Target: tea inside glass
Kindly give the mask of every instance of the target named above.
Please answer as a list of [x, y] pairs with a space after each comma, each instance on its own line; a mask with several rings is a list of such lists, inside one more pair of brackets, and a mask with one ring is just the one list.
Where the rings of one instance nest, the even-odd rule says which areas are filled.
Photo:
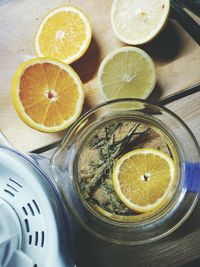
[[[172, 135], [161, 125], [144, 117], [132, 116], [125, 117], [121, 116], [116, 117], [112, 117], [93, 125], [85, 134], [75, 160], [76, 164], [74, 170], [76, 172], [75, 179], [78, 194], [84, 206], [91, 212], [97, 216], [120, 222], [135, 222], [149, 218], [157, 214], [162, 210], [173, 200], [180, 182], [180, 178], [179, 171], [177, 171], [173, 186], [168, 194], [167, 199], [164, 204], [157, 209], [150, 211], [152, 212], [139, 213], [132, 210], [123, 203], [116, 194], [113, 187], [112, 176], [113, 169], [116, 161], [126, 153], [133, 150], [143, 148], [154, 149], [159, 150], [167, 154], [173, 159], [176, 170], [179, 170], [179, 155], [178, 146]], [[111, 158], [113, 160], [110, 172], [106, 174], [108, 162], [110, 164]], [[119, 146], [125, 146], [121, 152], [117, 155], [116, 151], [119, 150]], [[109, 133], [110, 130], [112, 134]]]

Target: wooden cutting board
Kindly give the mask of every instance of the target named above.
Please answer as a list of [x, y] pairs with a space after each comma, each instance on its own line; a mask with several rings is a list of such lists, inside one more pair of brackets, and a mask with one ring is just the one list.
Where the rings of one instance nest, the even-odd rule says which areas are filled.
[[[103, 101], [99, 95], [96, 83], [96, 76], [100, 63], [105, 56], [114, 49], [124, 45], [115, 36], [112, 30], [110, 19], [110, 11], [113, 0], [76, 0], [68, 1], [56, 0], [52, 1], [46, 0], [1, 0], [0, 5], [0, 23], [1, 27], [0, 48], [0, 128], [14, 146], [23, 151], [29, 151], [47, 145], [60, 139], [65, 133], [48, 134], [40, 133], [26, 126], [17, 116], [10, 100], [11, 83], [12, 77], [21, 62], [34, 57], [33, 42], [35, 32], [39, 23], [44, 15], [51, 9], [63, 4], [71, 4], [76, 6], [83, 10], [91, 20], [93, 28], [93, 38], [90, 46], [86, 54], [72, 66], [80, 76], [84, 84], [86, 92], [86, 98], [83, 112]], [[150, 99], [156, 99], [185, 89], [190, 86], [197, 84], [200, 80], [200, 48], [186, 32], [174, 21], [170, 20], [165, 29], [156, 39], [149, 44], [141, 47], [145, 50], [152, 56], [156, 63], [158, 76], [158, 82], [156, 87]]]

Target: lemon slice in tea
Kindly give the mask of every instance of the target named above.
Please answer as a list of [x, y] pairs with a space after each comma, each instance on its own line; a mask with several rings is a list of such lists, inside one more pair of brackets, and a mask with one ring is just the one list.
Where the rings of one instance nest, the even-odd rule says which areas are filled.
[[176, 168], [173, 160], [166, 154], [158, 150], [145, 148], [143, 149], [137, 149], [130, 152], [121, 157], [117, 162], [114, 168], [113, 177], [113, 182], [115, 190], [118, 196], [125, 205], [131, 209], [137, 212], [142, 213], [152, 211], [164, 205], [169, 199], [175, 182], [176, 172]]
[[105, 58], [101, 64], [98, 74], [98, 86], [101, 91], [103, 96], [106, 100], [124, 98], [133, 98], [146, 99], [151, 93], [155, 86], [157, 78], [156, 77], [156, 72], [154, 63], [150, 56], [146, 52], [141, 49], [134, 47], [123, 47], [113, 51]]
[[135, 45], [140, 45], [146, 43], [155, 37], [163, 28], [167, 20], [169, 14], [170, 6], [170, 0], [115, 0], [113, 3], [111, 13], [111, 20], [113, 29], [117, 37], [122, 41], [128, 44]]

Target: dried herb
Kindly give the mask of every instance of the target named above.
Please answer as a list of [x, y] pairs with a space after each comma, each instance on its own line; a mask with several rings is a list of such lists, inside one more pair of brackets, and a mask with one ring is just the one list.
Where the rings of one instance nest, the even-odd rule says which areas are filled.
[[[112, 181], [113, 166], [118, 159], [127, 152], [136, 148], [148, 145], [148, 143], [157, 138], [158, 142], [152, 145], [156, 148], [163, 147], [169, 154], [169, 146], [166, 148], [166, 140], [161, 140], [158, 134], [145, 124], [127, 120], [123, 120], [116, 122], [110, 122], [98, 128], [88, 139], [83, 150], [81, 161], [79, 182], [83, 197], [88, 201], [99, 206], [109, 212], [121, 215], [128, 215], [126, 216], [136, 214], [123, 204], [115, 193]], [[88, 158], [88, 152], [92, 155]]]

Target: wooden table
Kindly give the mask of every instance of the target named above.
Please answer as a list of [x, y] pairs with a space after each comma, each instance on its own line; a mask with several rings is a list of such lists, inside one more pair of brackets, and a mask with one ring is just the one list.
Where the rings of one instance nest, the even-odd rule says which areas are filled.
[[[13, 144], [22, 151], [28, 151], [39, 148], [57, 141], [62, 138], [65, 132], [54, 134], [43, 134], [29, 128], [17, 117], [10, 100], [10, 90], [12, 77], [19, 64], [25, 60], [34, 57], [33, 42], [33, 37], [40, 20], [50, 9], [63, 4], [73, 4], [80, 8], [90, 17], [93, 27], [93, 38], [89, 50], [79, 61], [72, 65], [83, 81], [86, 92], [86, 99], [83, 112], [102, 101], [96, 86], [96, 76], [100, 62], [111, 50], [123, 45], [115, 37], [110, 24], [110, 8], [113, 0], [74, 0], [70, 1], [58, 0], [51, 1], [47, 0], [0, 0], [0, 23], [1, 27], [0, 52], [0, 128]], [[78, 267], [137, 267], [190, 266], [200, 267], [200, 206], [198, 205], [188, 220], [175, 233], [164, 239], [148, 245], [140, 246], [121, 246], [108, 243], [95, 238], [79, 228], [76, 232], [75, 245], [76, 262]], [[200, 48], [186, 32], [174, 21], [170, 20], [163, 33], [151, 43], [142, 47], [152, 56], [156, 63], [158, 76], [158, 82], [156, 88], [151, 96], [151, 100], [158, 100], [162, 97], [181, 92], [187, 88], [200, 82]], [[200, 144], [200, 91], [192, 95], [193, 91], [189, 91], [188, 96], [168, 104], [167, 107], [180, 116], [191, 129]]]

